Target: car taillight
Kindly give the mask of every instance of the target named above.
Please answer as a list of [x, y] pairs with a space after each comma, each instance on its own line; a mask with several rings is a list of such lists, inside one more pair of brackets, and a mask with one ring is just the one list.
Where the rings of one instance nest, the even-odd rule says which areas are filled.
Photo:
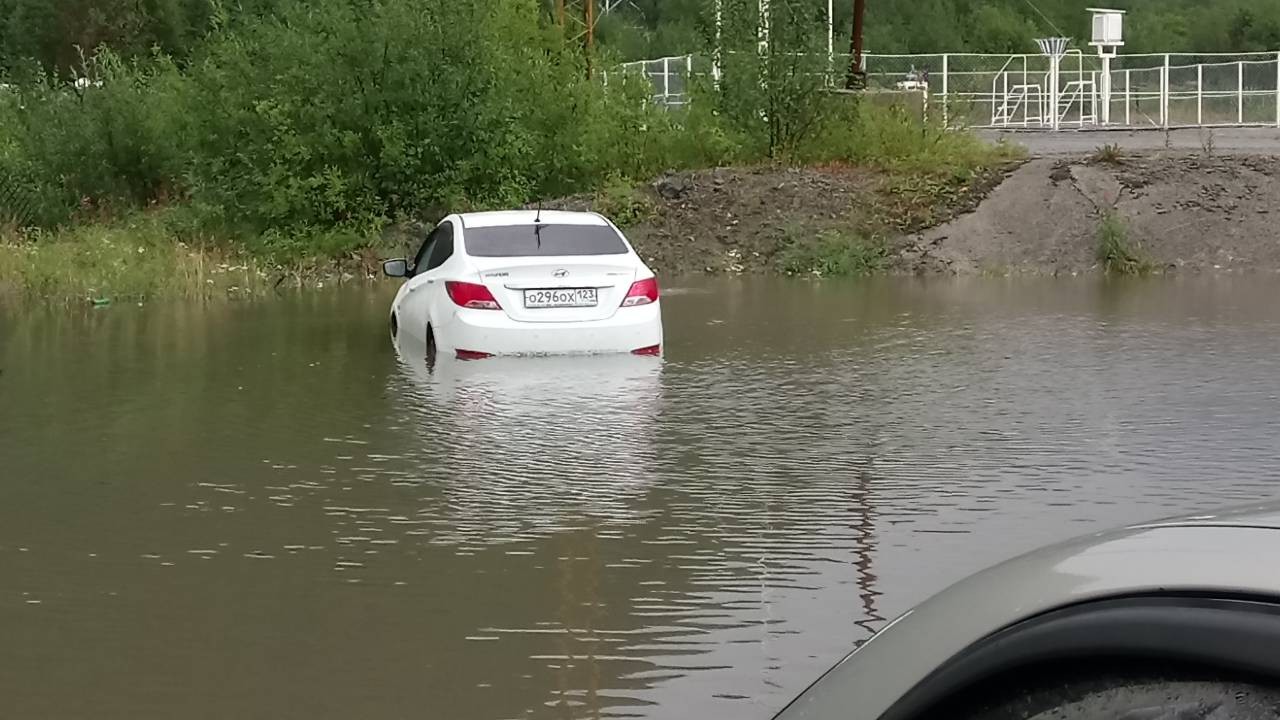
[[659, 299], [659, 291], [656, 278], [650, 278], [633, 283], [620, 307], [630, 307], [646, 305], [655, 302]]
[[631, 351], [633, 355], [650, 356], [656, 356], [661, 355], [661, 345], [654, 345], [636, 349]]
[[492, 354], [476, 351], [461, 349], [457, 349], [455, 353], [457, 360], [478, 360], [493, 357]]
[[447, 281], [445, 284], [447, 293], [452, 301], [458, 306], [471, 309], [494, 310], [501, 310], [500, 305], [486, 286], [479, 284], [454, 281]]

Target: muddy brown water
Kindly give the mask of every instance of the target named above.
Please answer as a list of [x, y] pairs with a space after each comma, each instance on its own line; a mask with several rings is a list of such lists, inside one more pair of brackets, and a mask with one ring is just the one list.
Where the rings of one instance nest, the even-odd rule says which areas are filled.
[[213, 306], [7, 311], [0, 324], [0, 716], [19, 718], [765, 718], [888, 618], [972, 571], [1035, 546], [1108, 526], [1280, 495], [1280, 316], [1272, 280], [1192, 279], [1110, 283], [1093, 280], [827, 282], [750, 280], [674, 283], [665, 297], [667, 357], [442, 363], [430, 370], [411, 347], [399, 358], [384, 329], [391, 287]]

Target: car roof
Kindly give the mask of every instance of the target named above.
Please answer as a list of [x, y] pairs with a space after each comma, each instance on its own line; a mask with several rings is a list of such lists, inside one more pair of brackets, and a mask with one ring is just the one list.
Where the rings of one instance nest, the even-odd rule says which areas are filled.
[[595, 213], [552, 210], [518, 210], [516, 211], [498, 211], [467, 213], [458, 216], [464, 228], [532, 225], [538, 222], [545, 224], [608, 226], [607, 220]]

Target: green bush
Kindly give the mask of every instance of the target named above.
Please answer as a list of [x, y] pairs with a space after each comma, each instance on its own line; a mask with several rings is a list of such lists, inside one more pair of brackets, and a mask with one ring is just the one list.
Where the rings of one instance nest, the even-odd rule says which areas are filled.
[[194, 199], [215, 210], [218, 222], [253, 232], [273, 231], [263, 245], [293, 255], [307, 245], [283, 238], [310, 236], [324, 227], [367, 236], [389, 221], [455, 210], [516, 206], [536, 198], [592, 190], [610, 177], [644, 178], [679, 162], [676, 119], [648, 103], [649, 87], [621, 75], [606, 85], [587, 76], [585, 59], [542, 17], [534, 0], [488, 3], [388, 0], [361, 8], [346, 4], [291, 3], [282, 8], [279, 17], [213, 40], [193, 72], [194, 105], [208, 110], [199, 115], [191, 191]]
[[652, 201], [630, 181], [620, 176], [615, 175], [605, 182], [602, 188], [596, 192], [593, 205], [596, 211], [606, 216], [621, 228], [629, 227], [645, 220], [652, 216], [655, 209]]
[[77, 213], [109, 212], [114, 208], [127, 208], [172, 196], [185, 167], [180, 126], [187, 114], [181, 95], [183, 81], [172, 64], [162, 58], [146, 64], [125, 63], [105, 49], [86, 61], [84, 70], [101, 84], [77, 88], [49, 74], [41, 74], [0, 100], [0, 174], [22, 180], [34, 205], [30, 220], [39, 226], [63, 223]]

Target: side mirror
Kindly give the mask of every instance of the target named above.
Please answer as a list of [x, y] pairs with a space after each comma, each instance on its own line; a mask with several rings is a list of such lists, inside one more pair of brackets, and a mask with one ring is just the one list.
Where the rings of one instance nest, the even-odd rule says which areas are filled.
[[407, 260], [402, 259], [397, 259], [387, 260], [383, 262], [383, 273], [389, 277], [400, 278], [408, 276]]

